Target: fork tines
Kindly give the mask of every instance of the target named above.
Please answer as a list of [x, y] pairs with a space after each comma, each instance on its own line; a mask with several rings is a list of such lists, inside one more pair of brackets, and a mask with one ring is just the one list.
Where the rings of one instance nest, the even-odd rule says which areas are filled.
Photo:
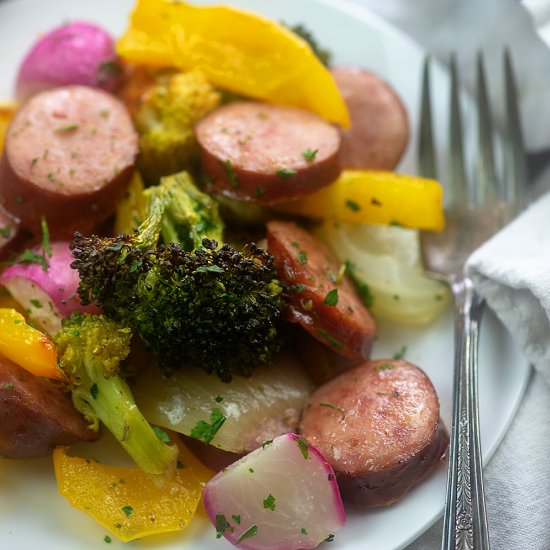
[[[447, 168], [446, 207], [450, 210], [472, 204], [478, 207], [497, 202], [512, 205], [508, 216], [520, 210], [525, 198], [522, 191], [526, 177], [526, 165], [520, 121], [516, 84], [510, 55], [507, 49], [503, 56], [505, 99], [505, 130], [496, 140], [488, 93], [484, 59], [480, 52], [477, 57], [477, 86], [475, 102], [478, 115], [477, 124], [477, 154], [475, 178], [475, 185], [469, 184], [465, 166], [464, 136], [461, 98], [465, 95], [460, 90], [459, 74], [455, 56], [451, 56], [450, 69], [449, 147]], [[423, 68], [418, 166], [420, 175], [437, 179], [438, 175], [432, 117], [432, 104], [430, 79], [431, 63], [430, 57], [426, 56]], [[498, 143], [502, 145], [501, 153], [504, 158], [504, 173], [497, 173], [495, 158], [495, 147]]]

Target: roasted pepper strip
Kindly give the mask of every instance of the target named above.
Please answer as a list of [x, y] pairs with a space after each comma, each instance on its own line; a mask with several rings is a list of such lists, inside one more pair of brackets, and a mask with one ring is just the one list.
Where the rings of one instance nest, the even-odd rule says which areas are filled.
[[57, 356], [53, 342], [44, 334], [28, 325], [22, 315], [12, 308], [0, 308], [0, 353], [18, 365], [35, 375], [60, 380], [66, 380], [64, 373], [57, 365]]
[[16, 109], [16, 104], [9, 102], [0, 102], [0, 154], [3, 149], [4, 140], [7, 128]]
[[434, 180], [388, 172], [359, 170], [345, 170], [335, 182], [319, 191], [292, 202], [276, 205], [275, 209], [282, 212], [320, 219], [334, 219], [344, 222], [371, 224], [396, 224], [411, 228], [439, 231], [444, 228], [444, 218], [441, 186]]
[[349, 126], [349, 113], [332, 77], [305, 41], [280, 24], [253, 13], [226, 6], [194, 6], [185, 2], [173, 2], [166, 0], [139, 0], [131, 18], [130, 26], [117, 43], [117, 54], [129, 61], [146, 65], [173, 66], [186, 70], [197, 68], [201, 70], [212, 84], [247, 96], [280, 104], [308, 109], [329, 120], [345, 127]]
[[57, 448], [53, 454], [55, 472], [59, 493], [67, 499], [72, 506], [86, 513], [124, 542], [151, 535], [182, 530], [191, 522], [199, 505], [203, 487], [214, 473], [202, 466], [183, 445], [180, 445], [180, 454], [176, 475], [160, 489], [142, 469], [135, 467], [121, 467], [102, 464], [92, 460], [67, 455], [67, 448], [63, 447]]

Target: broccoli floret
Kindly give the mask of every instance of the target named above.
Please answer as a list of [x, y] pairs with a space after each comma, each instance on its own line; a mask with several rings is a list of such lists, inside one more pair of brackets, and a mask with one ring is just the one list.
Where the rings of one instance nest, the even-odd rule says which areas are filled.
[[195, 123], [219, 105], [220, 95], [199, 71], [185, 73], [166, 74], [159, 76], [157, 81], [143, 96], [134, 118], [139, 135], [140, 154], [137, 165], [146, 183], [150, 185], [158, 184], [160, 177], [175, 173], [187, 168], [190, 161], [197, 151], [197, 146], [193, 129]]
[[[161, 235], [165, 244], [179, 242], [186, 251], [191, 251], [200, 247], [204, 238], [221, 242], [223, 238], [224, 223], [219, 215], [217, 202], [207, 194], [200, 191], [194, 184], [188, 173], [182, 172], [161, 179], [160, 187], [165, 189], [170, 194], [170, 200], [165, 209], [162, 221]], [[153, 193], [158, 193], [158, 189], [150, 188], [144, 191], [144, 196], [148, 197]]]
[[295, 24], [297, 25], [288, 26], [288, 28], [303, 39], [309, 44], [315, 55], [316, 55], [323, 65], [328, 66], [330, 65], [332, 59], [332, 55], [330, 51], [320, 45], [318, 41], [309, 29], [308, 29], [302, 24]]
[[76, 407], [91, 423], [93, 428], [97, 430], [100, 421], [107, 427], [139, 466], [149, 473], [158, 475], [171, 473], [175, 465], [177, 454], [177, 447], [164, 443], [143, 416], [136, 405], [130, 389], [119, 372], [119, 365], [129, 354], [132, 335], [131, 330], [105, 317], [79, 313], [75, 313], [63, 320], [62, 329], [54, 336], [60, 366], [72, 382], [72, 399]]
[[[120, 235], [113, 238], [85, 237], [77, 233], [71, 246], [75, 260], [72, 265], [80, 274], [79, 296], [83, 304], [97, 302], [108, 316], [126, 324], [139, 334], [149, 349], [161, 356], [162, 364], [170, 368], [179, 366], [184, 362], [217, 374], [223, 381], [230, 381], [233, 374], [249, 375], [256, 366], [268, 363], [281, 347], [279, 324], [284, 303], [281, 297], [282, 287], [277, 281], [272, 255], [250, 243], [240, 253], [226, 244], [218, 248], [216, 241], [203, 237], [200, 247], [188, 252], [180, 243], [155, 246], [162, 223], [164, 210], [173, 198], [165, 185], [152, 187], [148, 194], [148, 215], [134, 235]], [[198, 230], [192, 240], [203, 236]]]

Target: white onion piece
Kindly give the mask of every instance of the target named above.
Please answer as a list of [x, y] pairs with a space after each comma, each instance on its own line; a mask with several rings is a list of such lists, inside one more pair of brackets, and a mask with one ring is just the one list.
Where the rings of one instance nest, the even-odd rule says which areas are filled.
[[199, 421], [209, 422], [213, 410], [218, 409], [227, 418], [210, 443], [221, 449], [237, 453], [248, 452], [256, 448], [266, 440], [296, 429], [301, 409], [314, 388], [297, 361], [291, 354], [285, 352], [276, 357], [270, 365], [258, 367], [249, 378], [235, 376], [231, 383], [224, 383], [215, 375], [209, 375], [197, 368], [184, 367], [175, 371], [168, 377], [164, 376], [157, 367], [151, 366], [139, 375], [132, 389], [137, 403], [144, 416], [152, 423], [189, 436]]
[[203, 500], [207, 514], [219, 533], [240, 549], [257, 550], [289, 550], [314, 548], [344, 526], [346, 518], [339, 491], [332, 468], [319, 452], [298, 435], [289, 433], [275, 438], [272, 443], [263, 446], [226, 468], [207, 483], [203, 493]]
[[327, 221], [320, 227], [317, 234], [333, 251], [342, 262], [351, 262], [354, 266], [353, 275], [367, 286], [372, 296], [372, 304], [369, 308], [373, 314], [399, 323], [420, 324], [429, 322], [441, 312], [449, 301], [450, 295], [448, 288], [442, 283], [426, 276], [422, 264], [419, 234], [416, 230], [393, 226], [355, 224]]

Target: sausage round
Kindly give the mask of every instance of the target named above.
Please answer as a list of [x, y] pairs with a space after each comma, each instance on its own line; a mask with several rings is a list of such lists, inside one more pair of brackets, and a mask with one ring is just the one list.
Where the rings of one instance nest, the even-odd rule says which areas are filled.
[[351, 126], [347, 129], [341, 130], [342, 143], [340, 156], [342, 168], [373, 169], [393, 169], [399, 161], [407, 145], [409, 134], [409, 124], [406, 110], [399, 97], [392, 87], [370, 71], [357, 67], [347, 66], [331, 67], [331, 72], [350, 112]]
[[70, 238], [75, 230], [86, 232], [114, 212], [118, 200], [124, 196], [138, 150], [138, 140], [129, 115], [121, 102], [106, 92], [82, 86], [68, 86], [48, 90], [35, 95], [17, 111], [7, 131], [4, 154], [0, 163], [0, 193], [8, 210], [20, 219], [23, 226], [35, 232], [40, 230], [42, 215], [46, 218], [53, 238]]
[[83, 440], [90, 441], [98, 438], [98, 433], [91, 430], [84, 417], [74, 408], [70, 397], [57, 386], [42, 378], [34, 376], [4, 357], [0, 356], [0, 455], [10, 458], [32, 458], [48, 455], [56, 445], [66, 445]]
[[387, 505], [399, 500], [409, 489], [433, 470], [446, 455], [449, 438], [440, 418], [439, 403], [436, 393], [427, 375], [417, 367], [403, 360], [379, 360], [369, 362], [346, 372], [322, 386], [312, 395], [304, 411], [299, 432], [320, 451], [335, 470], [342, 496], [346, 500], [364, 507]]
[[350, 359], [368, 359], [376, 330], [374, 321], [357, 294], [351, 282], [341, 272], [341, 266], [331, 252], [308, 232], [292, 222], [274, 220], [267, 223], [268, 250], [274, 256], [279, 278], [288, 286], [288, 306], [287, 315], [290, 321], [299, 323], [318, 340], [341, 355]]
[[304, 110], [250, 101], [232, 103], [215, 110], [196, 125], [197, 139], [201, 149], [202, 167], [206, 176], [211, 179], [210, 189], [234, 198], [268, 204], [294, 199], [314, 191], [334, 181], [340, 173], [339, 155], [340, 137], [337, 129], [316, 115]]

